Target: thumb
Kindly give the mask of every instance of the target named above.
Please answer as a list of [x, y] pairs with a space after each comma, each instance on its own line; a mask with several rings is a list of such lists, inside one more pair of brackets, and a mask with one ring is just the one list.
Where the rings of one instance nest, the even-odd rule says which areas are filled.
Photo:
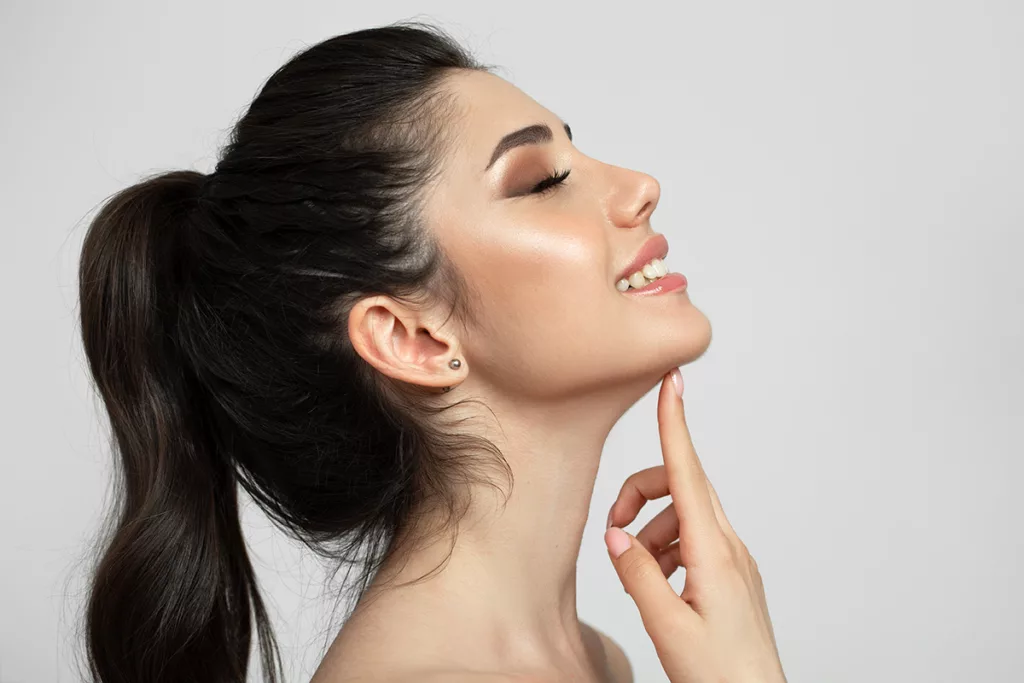
[[665, 577], [660, 565], [643, 544], [639, 543], [632, 535], [617, 527], [610, 527], [606, 532], [604, 538], [617, 573], [626, 591], [635, 602], [644, 622], [649, 624], [676, 608], [681, 599]]

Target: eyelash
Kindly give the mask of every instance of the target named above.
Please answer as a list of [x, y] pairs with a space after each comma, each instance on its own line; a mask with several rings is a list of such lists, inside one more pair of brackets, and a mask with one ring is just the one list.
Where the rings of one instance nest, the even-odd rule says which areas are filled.
[[570, 171], [568, 169], [562, 172], [556, 172], [541, 181], [531, 190], [530, 194], [541, 194], [553, 190], [556, 186], [560, 184], [569, 176]]

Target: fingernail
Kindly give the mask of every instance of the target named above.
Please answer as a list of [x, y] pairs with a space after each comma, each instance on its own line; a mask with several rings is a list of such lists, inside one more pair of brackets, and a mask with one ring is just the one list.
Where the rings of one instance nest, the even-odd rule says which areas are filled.
[[626, 550], [630, 547], [631, 541], [629, 536], [621, 529], [617, 527], [611, 527], [606, 531], [605, 538], [607, 546], [613, 558], [617, 558]]
[[672, 370], [670, 374], [677, 396], [682, 397], [683, 393], [683, 379], [678, 367]]
[[606, 530], [612, 526], [612, 512], [610, 509], [608, 516], [606, 526]]

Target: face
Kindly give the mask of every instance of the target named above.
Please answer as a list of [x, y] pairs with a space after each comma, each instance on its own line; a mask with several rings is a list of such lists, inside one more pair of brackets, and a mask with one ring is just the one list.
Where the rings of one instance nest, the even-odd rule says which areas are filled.
[[[453, 76], [449, 82], [465, 112], [441, 176], [427, 197], [426, 213], [430, 228], [477, 294], [477, 326], [459, 332], [458, 342], [469, 372], [512, 397], [545, 400], [646, 380], [649, 387], [671, 368], [692, 361], [704, 352], [712, 339], [709, 321], [691, 302], [688, 285], [679, 288], [671, 254], [664, 260], [670, 275], [652, 284], [662, 292], [643, 296], [635, 289], [620, 292], [617, 276], [631, 264], [645, 243], [660, 233], [652, 227], [652, 216], [660, 197], [660, 184], [650, 175], [604, 163], [579, 151], [563, 121], [506, 80], [488, 73], [469, 71]], [[520, 145], [499, 145], [504, 137], [529, 126], [541, 126], [542, 135], [519, 134]]]

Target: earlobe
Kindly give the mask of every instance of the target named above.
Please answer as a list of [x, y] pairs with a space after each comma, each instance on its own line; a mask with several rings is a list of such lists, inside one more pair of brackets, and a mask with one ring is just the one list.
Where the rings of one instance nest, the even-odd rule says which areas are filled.
[[[462, 365], [461, 359], [456, 358], [449, 361], [449, 367], [454, 370], [458, 370]], [[449, 386], [443, 387], [442, 391], [446, 393], [452, 390], [455, 386], [451, 385]]]
[[352, 307], [348, 319], [348, 334], [354, 350], [367, 362], [383, 374], [407, 383], [443, 389], [456, 383], [463, 372], [462, 361], [455, 358], [456, 352], [453, 338], [438, 333], [428, 313], [412, 309], [391, 297], [376, 295], [361, 299]]

